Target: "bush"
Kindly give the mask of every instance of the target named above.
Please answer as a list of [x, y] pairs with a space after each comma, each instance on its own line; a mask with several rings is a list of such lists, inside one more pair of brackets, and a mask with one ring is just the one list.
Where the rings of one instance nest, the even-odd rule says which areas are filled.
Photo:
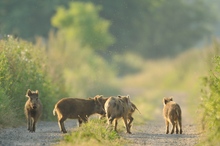
[[[211, 68], [210, 69], [209, 75], [205, 77], [203, 77], [202, 99], [202, 101], [201, 106], [203, 111], [202, 116], [202, 125], [204, 132], [205, 130], [206, 138], [202, 145], [217, 145], [220, 141], [220, 103], [220, 76], [220, 56], [215, 56], [212, 60], [212, 64], [209, 64]], [[216, 45], [218, 46], [214, 46], [219, 50], [220, 46], [220, 44]]]
[[[0, 96], [0, 104], [5, 102], [9, 105], [6, 107], [16, 115], [13, 119], [20, 119], [20, 120], [24, 118], [24, 105], [27, 99], [25, 96], [27, 89], [35, 90], [39, 90], [39, 95], [41, 100], [43, 104], [43, 114], [42, 118], [46, 120], [52, 118], [52, 112], [55, 102], [60, 95], [64, 95], [66, 94], [59, 91], [59, 86], [55, 86], [58, 84], [54, 84], [50, 78], [47, 73], [47, 67], [44, 53], [38, 49], [35, 48], [32, 44], [22, 40], [17, 40], [9, 37], [7, 40], [1, 40], [0, 43], [1, 48], [0, 49], [0, 85], [2, 94]], [[0, 107], [4, 110], [5, 107]]]
[[[114, 95], [119, 92], [119, 88], [116, 84], [115, 72], [112, 68], [103, 58], [98, 55], [91, 49], [87, 47], [82, 47], [78, 41], [74, 40], [69, 41], [64, 39], [63, 34], [57, 33], [55, 34], [51, 33], [49, 39], [47, 51], [47, 55], [50, 61], [51, 66], [54, 66], [55, 69], [61, 71], [62, 75], [65, 80], [65, 84], [69, 92], [72, 97], [88, 97], [94, 96], [98, 94], [102, 94], [106, 96], [109, 95]], [[53, 74], [57, 74], [57, 71], [53, 71], [52, 75]]]

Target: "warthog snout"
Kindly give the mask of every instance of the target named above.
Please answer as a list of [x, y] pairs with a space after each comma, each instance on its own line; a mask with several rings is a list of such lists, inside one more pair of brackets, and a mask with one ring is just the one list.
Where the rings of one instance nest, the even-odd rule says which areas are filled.
[[32, 105], [32, 108], [35, 109], [37, 108], [37, 105]]

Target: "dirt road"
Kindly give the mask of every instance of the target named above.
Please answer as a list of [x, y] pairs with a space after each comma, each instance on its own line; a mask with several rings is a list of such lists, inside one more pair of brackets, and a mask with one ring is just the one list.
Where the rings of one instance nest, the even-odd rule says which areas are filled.
[[122, 136], [132, 141], [129, 145], [130, 146], [141, 146], [139, 145], [148, 146], [193, 146], [198, 143], [199, 137], [199, 132], [198, 127], [194, 122], [196, 118], [191, 116], [188, 110], [187, 102], [185, 98], [187, 96], [183, 93], [175, 93], [171, 94], [171, 93], [168, 95], [175, 95], [174, 97], [174, 101], [178, 103], [181, 107], [182, 110], [183, 134], [165, 134], [165, 123], [162, 114], [163, 105], [162, 104], [162, 98], [161, 101], [161, 106], [157, 108], [155, 108], [154, 114], [156, 119], [152, 121], [148, 121], [145, 125], [141, 126], [133, 126], [132, 135], [124, 134]]
[[[0, 129], [0, 146], [47, 146], [57, 144], [64, 134], [62, 134], [59, 130], [57, 122], [42, 122], [42, 121], [37, 124], [36, 131], [35, 133], [29, 133], [26, 127], [24, 126], [16, 128]], [[66, 128], [69, 130], [72, 128], [77, 126], [76, 123], [76, 121], [72, 120], [68, 120], [65, 124]]]
[[[174, 135], [165, 134], [165, 126], [163, 118], [161, 114], [162, 110], [162, 106], [155, 110], [155, 117], [156, 117], [154, 121], [149, 121], [144, 125], [138, 126], [134, 125], [132, 131], [133, 134], [129, 134], [121, 133], [121, 135], [130, 141], [128, 145], [131, 146], [187, 146], [191, 146], [195, 145], [198, 141], [198, 137], [199, 135], [196, 129], [196, 125], [191, 121], [193, 121], [188, 112], [186, 104], [182, 98], [176, 99], [182, 108], [183, 118], [183, 134], [179, 135], [173, 134]], [[0, 129], [0, 146], [44, 146], [58, 144], [58, 140], [62, 139], [63, 134], [59, 130], [57, 122], [42, 122], [42, 121], [38, 123], [37, 128], [35, 133], [29, 133], [25, 126], [17, 128]], [[76, 120], [68, 120], [65, 124], [68, 131], [72, 128], [77, 126]]]

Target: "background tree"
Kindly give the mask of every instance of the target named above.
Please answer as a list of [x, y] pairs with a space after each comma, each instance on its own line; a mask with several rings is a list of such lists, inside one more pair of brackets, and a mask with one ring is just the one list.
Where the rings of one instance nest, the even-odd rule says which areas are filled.
[[[161, 0], [141, 0], [137, 1], [129, 0], [113, 0], [109, 1], [97, 0], [81, 0], [81, 1], [94, 3], [95, 5], [99, 5], [103, 8], [100, 12], [101, 17], [110, 21], [111, 22], [110, 33], [115, 37], [115, 44], [110, 46], [106, 52], [110, 51], [116, 53], [124, 53], [127, 51], [131, 51], [140, 54], [146, 58], [172, 56], [181, 52], [197, 44], [205, 39], [209, 38], [212, 33], [214, 28], [218, 28], [215, 21], [217, 17], [219, 9], [215, 9], [214, 7], [219, 5], [219, 1], [213, 0], [211, 2], [204, 0], [192, 0], [188, 1], [184, 0], [173, 0], [169, 1]], [[56, 8], [61, 5], [66, 8], [69, 4], [70, 0], [62, 1], [57, 0], [49, 1], [35, 1], [25, 0], [21, 1], [15, 0], [2, 0], [0, 3], [0, 31], [2, 35], [7, 34], [14, 34], [25, 39], [34, 40], [35, 36], [43, 36], [47, 38], [48, 33], [53, 27], [50, 23], [50, 19], [55, 13]], [[88, 34], [92, 34], [91, 30], [86, 30]], [[95, 43], [101, 39], [94, 36], [96, 39]], [[108, 28], [109, 24], [101, 24]], [[85, 40], [91, 43], [92, 41], [87, 38]], [[90, 21], [87, 25], [91, 25]], [[79, 10], [83, 8], [76, 8]], [[98, 46], [96, 49], [101, 47]], [[97, 25], [98, 28], [101, 27]]]
[[148, 0], [141, 0], [137, 1], [129, 0], [117, 0], [107, 1], [93, 0], [95, 3], [103, 6], [103, 11], [101, 12], [101, 16], [111, 21], [112, 23], [111, 32], [115, 37], [117, 41], [115, 45], [110, 48], [112, 50], [122, 52], [129, 50], [140, 54], [146, 58], [150, 58], [167, 56], [171, 56], [180, 53], [185, 50], [197, 44], [203, 39], [211, 34], [216, 15], [213, 13], [209, 7], [210, 5], [206, 2], [202, 0], [194, 0], [190, 1], [180, 0], [170, 0], [172, 1], [156, 0], [152, 1]]
[[58, 7], [56, 14], [52, 17], [52, 25], [58, 28], [61, 32], [65, 34], [67, 40], [75, 39], [81, 42], [82, 46], [87, 46], [92, 48], [96, 50], [101, 50], [106, 48], [114, 42], [114, 40], [112, 36], [108, 31], [109, 25], [110, 27], [110, 22], [100, 17], [99, 16], [98, 12], [100, 11], [101, 7], [97, 6], [97, 7], [92, 4], [92, 3], [72, 2], [74, 3], [70, 3], [68, 10], [63, 7]]

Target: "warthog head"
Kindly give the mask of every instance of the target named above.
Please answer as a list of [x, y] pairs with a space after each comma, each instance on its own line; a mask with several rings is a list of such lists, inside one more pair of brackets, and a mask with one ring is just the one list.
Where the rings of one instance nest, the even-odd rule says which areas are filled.
[[94, 98], [96, 104], [95, 109], [95, 111], [99, 114], [104, 115], [105, 113], [105, 109], [104, 111], [103, 104], [105, 103], [106, 99], [104, 99], [102, 95], [96, 95]]
[[171, 97], [164, 97], [163, 100], [164, 107], [168, 102], [173, 101], [173, 98]]
[[38, 99], [39, 101], [38, 96], [38, 90], [34, 91], [32, 91], [29, 89], [28, 88], [26, 95], [27, 98], [30, 98], [28, 100], [31, 108], [33, 109], [37, 109], [39, 105], [39, 103]]
[[119, 99], [120, 99], [125, 103], [126, 103], [128, 107], [130, 110], [130, 111], [134, 111], [135, 109], [132, 105], [131, 101], [130, 100], [130, 96], [129, 95], [125, 96], [118, 95]]

